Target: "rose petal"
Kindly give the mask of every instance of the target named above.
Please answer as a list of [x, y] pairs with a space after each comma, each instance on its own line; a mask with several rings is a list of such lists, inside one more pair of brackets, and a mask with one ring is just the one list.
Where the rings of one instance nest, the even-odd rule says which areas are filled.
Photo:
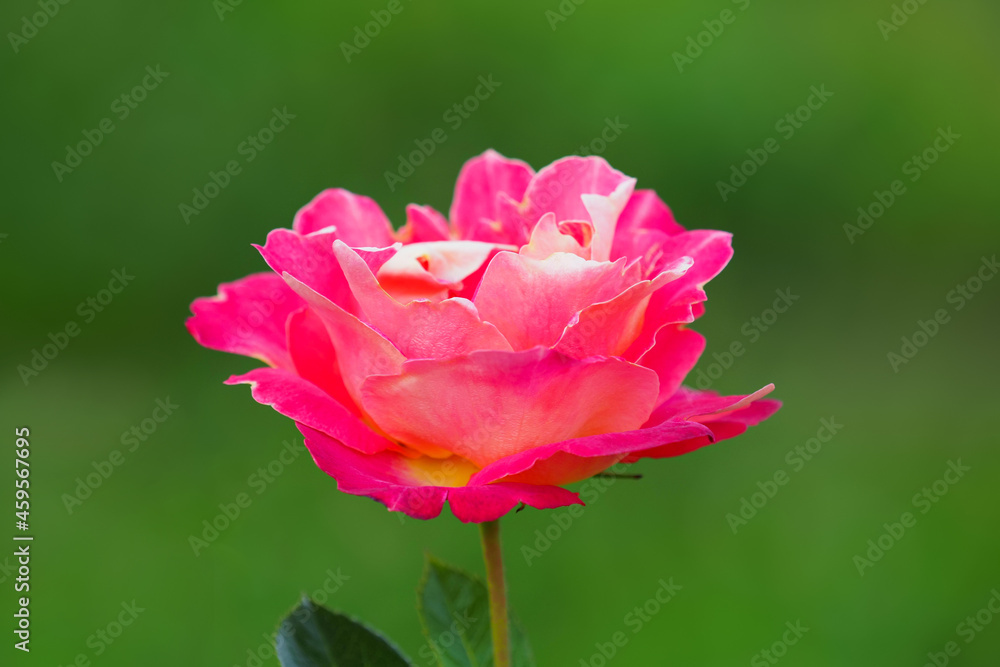
[[538, 172], [528, 185], [521, 208], [521, 219], [529, 231], [544, 213], [554, 212], [557, 220], [579, 220], [594, 221], [581, 196], [586, 195], [609, 196], [621, 185], [631, 179], [613, 168], [602, 158], [594, 156], [586, 157], [571, 156], [555, 161]]
[[459, 455], [481, 466], [518, 452], [575, 437], [637, 428], [649, 418], [659, 386], [653, 371], [615, 359], [574, 360], [551, 350], [539, 348], [523, 352], [482, 351], [444, 361], [407, 361], [398, 375], [367, 378], [362, 389], [362, 405], [377, 425], [394, 438], [414, 448], [437, 447]]
[[635, 190], [618, 219], [611, 258], [625, 257], [634, 258], [643, 255], [646, 248], [639, 243], [640, 237], [636, 235], [639, 230], [654, 230], [670, 236], [685, 232], [685, 228], [676, 222], [670, 209], [653, 190]]
[[300, 423], [319, 430], [360, 452], [372, 454], [388, 449], [400, 450], [398, 445], [375, 433], [346, 408], [315, 385], [289, 371], [270, 368], [259, 368], [245, 374], [230, 377], [225, 384], [250, 384], [253, 398], [259, 403], [273, 407], [276, 411]]
[[655, 371], [658, 375], [660, 386], [658, 405], [672, 396], [681, 386], [684, 380], [697, 363], [706, 345], [705, 339], [698, 332], [685, 328], [681, 325], [668, 325], [661, 328], [656, 334], [654, 344], [636, 363]]
[[325, 190], [319, 194], [308, 204], [297, 212], [293, 224], [293, 229], [301, 234], [307, 234], [335, 226], [337, 237], [353, 247], [383, 247], [391, 245], [395, 241], [391, 223], [375, 201], [367, 197], [354, 194], [346, 190], [338, 188]]
[[[579, 256], [584, 259], [591, 259], [590, 244], [593, 234], [593, 226], [589, 221], [585, 222], [568, 221], [562, 225], [557, 224], [555, 213], [547, 213], [541, 218], [532, 231], [529, 242], [521, 247], [518, 251], [520, 255], [540, 260], [544, 259], [557, 252], [571, 253]], [[572, 230], [582, 230], [579, 241], [570, 231]]]
[[[502, 481], [537, 484], [568, 484], [600, 471], [617, 460], [632, 462], [644, 457], [674, 456], [689, 452], [735, 434], [732, 427], [740, 422], [745, 408], [757, 421], [742, 422], [742, 429], [767, 417], [777, 409], [776, 401], [762, 401], [760, 407], [753, 403], [771, 391], [774, 385], [769, 385], [751, 395], [723, 397], [685, 389], [676, 402], [657, 410], [646, 425], [637, 430], [584, 437], [548, 445], [510, 456], [485, 467], [470, 479], [470, 484], [484, 484]], [[595, 459], [598, 470], [588, 469], [588, 462], [580, 459]]]
[[642, 330], [624, 356], [631, 360], [638, 359], [651, 348], [657, 331], [665, 325], [690, 322], [701, 313], [700, 303], [705, 300], [704, 285], [719, 273], [732, 258], [731, 234], [709, 230], [697, 230], [668, 237], [659, 233], [659, 241], [652, 245], [641, 263], [645, 274], [649, 276], [649, 271], [658, 271], [679, 257], [689, 257], [693, 259], [693, 264], [683, 277], [670, 283], [651, 297]]
[[396, 254], [389, 258], [377, 272], [379, 284], [400, 303], [407, 303], [416, 299], [440, 300], [447, 297], [450, 290], [462, 290], [462, 281], [477, 270], [495, 251], [495, 245], [476, 241], [438, 242], [416, 243], [401, 246]]
[[618, 219], [632, 195], [636, 181], [632, 179], [628, 179], [618, 184], [612, 192], [606, 196], [598, 194], [582, 194], [581, 198], [593, 224], [594, 230], [594, 236], [591, 246], [591, 258], [598, 261], [608, 261], [611, 257], [611, 251]]
[[378, 331], [409, 359], [451, 357], [482, 349], [511, 350], [510, 345], [493, 325], [482, 321], [472, 303], [465, 299], [453, 298], [438, 302], [414, 301], [404, 305], [398, 302], [382, 288], [362, 258], [353, 250], [338, 240], [334, 245], [334, 252], [347, 278], [365, 321]]
[[420, 206], [411, 204], [406, 207], [407, 221], [395, 236], [404, 243], [442, 241], [450, 239], [450, 232], [447, 219], [441, 214], [430, 206]]
[[351, 312], [356, 308], [348, 285], [332, 251], [332, 244], [338, 233], [330, 230], [303, 235], [296, 231], [285, 229], [275, 229], [269, 233], [264, 246], [254, 245], [271, 268], [279, 275], [287, 272], [319, 293]]
[[348, 393], [340, 373], [335, 350], [322, 320], [308, 307], [304, 307], [290, 315], [287, 321], [287, 338], [289, 350], [297, 375], [320, 388], [355, 415], [361, 416], [360, 410]]
[[198, 343], [209, 348], [256, 358], [274, 367], [293, 368], [286, 344], [285, 325], [289, 314], [302, 307], [303, 301], [274, 273], [258, 273], [230, 283], [222, 283], [216, 296], [196, 299], [191, 306], [192, 316], [186, 322], [186, 327]]
[[308, 426], [298, 425], [305, 439], [305, 443], [318, 467], [337, 480], [339, 490], [350, 494], [368, 496], [384, 504], [390, 510], [404, 513], [417, 519], [430, 519], [439, 515], [445, 502], [450, 502], [454, 515], [464, 522], [482, 522], [496, 520], [521, 503], [540, 509], [547, 509], [573, 504], [582, 504], [576, 494], [558, 487], [508, 483], [465, 486], [471, 471], [468, 463], [457, 457], [450, 459], [409, 459], [390, 451], [366, 456], [343, 446], [340, 442]]
[[656, 410], [650, 422], [670, 423], [678, 419], [685, 419], [692, 423], [701, 423], [712, 431], [712, 438], [696, 438], [668, 443], [631, 453], [624, 462], [630, 462], [645, 458], [662, 458], [682, 455], [705, 445], [742, 434], [749, 427], [757, 424], [774, 414], [781, 406], [780, 401], [761, 398], [773, 391], [774, 385], [770, 384], [748, 396], [720, 396], [714, 392], [698, 391], [683, 387], [666, 403]]
[[335, 350], [341, 377], [348, 392], [354, 402], [363, 408], [360, 398], [361, 387], [366, 378], [372, 375], [400, 373], [405, 358], [392, 344], [377, 332], [354, 316], [286, 273], [283, 277], [288, 284], [313, 310], [325, 325]]
[[625, 352], [641, 331], [646, 309], [651, 295], [666, 284], [681, 277], [692, 265], [691, 258], [684, 257], [653, 279], [636, 283], [613, 298], [584, 308], [565, 329], [554, 349], [576, 358], [584, 358], [590, 356], [620, 356]]
[[498, 207], [498, 199], [504, 195], [508, 201], [520, 201], [534, 173], [530, 166], [521, 161], [508, 159], [491, 149], [465, 163], [459, 175], [450, 212], [450, 218], [460, 238], [498, 243], [513, 243], [519, 245], [520, 241], [504, 231]]
[[623, 259], [615, 263], [586, 260], [568, 253], [558, 253], [541, 260], [509, 252], [501, 252], [492, 259], [481, 282], [474, 302], [483, 320], [493, 323], [517, 351], [540, 345], [550, 346], [555, 344], [577, 313], [593, 304], [611, 299], [638, 281], [636, 275], [626, 267]]

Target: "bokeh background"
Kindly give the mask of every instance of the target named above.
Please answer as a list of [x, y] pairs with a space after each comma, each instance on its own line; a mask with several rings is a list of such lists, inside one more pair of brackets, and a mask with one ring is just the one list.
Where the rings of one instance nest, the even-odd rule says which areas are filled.
[[[199, 348], [182, 326], [191, 300], [265, 265], [252, 247], [323, 188], [338, 186], [375, 197], [398, 225], [408, 201], [446, 209], [462, 161], [490, 147], [540, 167], [585, 145], [663, 196], [687, 227], [733, 231], [736, 258], [709, 287], [708, 313], [694, 326], [709, 338], [703, 371], [736, 340], [746, 351], [710, 383], [715, 390], [741, 394], [773, 381], [785, 406], [777, 416], [741, 437], [681, 458], [640, 464], [641, 481], [616, 481], [564, 529], [551, 513], [527, 510], [503, 520], [512, 604], [530, 633], [540, 666], [589, 664], [597, 643], [624, 629], [630, 641], [613, 659], [614, 665], [752, 665], [797, 620], [809, 630], [780, 660], [787, 665], [921, 665], [952, 640], [962, 649], [951, 665], [995, 665], [1000, 655], [1000, 617], [968, 638], [957, 626], [983, 609], [1000, 582], [1000, 455], [996, 433], [1000, 278], [989, 282], [960, 310], [946, 296], [999, 250], [997, 178], [1000, 9], [986, 0], [903, 4], [917, 11], [886, 39], [878, 24], [893, 15], [893, 3], [649, 2], [410, 2], [348, 63], [342, 48], [387, 2], [290, 3], [134, 2], [104, 0], [66, 4], [15, 51], [10, 35], [2, 57], [3, 199], [0, 250], [3, 291], [0, 391], [9, 462], [17, 425], [32, 432], [33, 650], [27, 657], [10, 647], [13, 602], [4, 602], [4, 664], [70, 665], [81, 653], [95, 665], [252, 665], [266, 637], [301, 593], [320, 589], [331, 572], [348, 576], [327, 601], [380, 627], [423, 665], [414, 591], [425, 551], [479, 573], [478, 531], [446, 514], [432, 523], [400, 519], [369, 500], [343, 494], [303, 455], [256, 495], [247, 479], [299, 436], [289, 420], [253, 402], [246, 387], [223, 387], [226, 376], [253, 368], [254, 361]], [[178, 208], [233, 158], [244, 164], [240, 174], [187, 225]], [[254, 502], [197, 557], [187, 541], [242, 491]], [[951, 316], [911, 361], [894, 371], [886, 357], [941, 307]], [[918, 522], [862, 576], [853, 560], [907, 510]], [[72, 319], [82, 329], [43, 371], [24, 382], [17, 369]], [[726, 518], [780, 469], [791, 479], [735, 535]], [[393, 191], [384, 174], [440, 126], [449, 138]], [[771, 136], [781, 148], [724, 202], [717, 184]], [[116, 128], [60, 182], [51, 165], [108, 116]], [[844, 227], [898, 178], [908, 189], [852, 244]], [[624, 617], [670, 577], [684, 589], [634, 635]], [[125, 460], [82, 504], [68, 511], [63, 498], [116, 449]], [[237, 147], [284, 107], [296, 118], [250, 163]], [[123, 120], [111, 110], [115, 99], [142, 81], [147, 65], [170, 74]], [[135, 279], [89, 322], [77, 308], [123, 267]], [[923, 515], [912, 500], [958, 460], [971, 470]], [[119, 440], [167, 398], [180, 407], [131, 453]], [[949, 128], [961, 137], [914, 183], [902, 168]], [[815, 436], [824, 417], [844, 427], [797, 472], [785, 455]], [[834, 94], [788, 139], [775, 124], [807, 101], [812, 85]], [[442, 116], [475, 91], [481, 75], [501, 84], [456, 130]], [[726, 9], [735, 19], [680, 71], [675, 57]], [[23, 19], [41, 11], [33, 0], [11, 0], [0, 9], [2, 32], [24, 33]], [[92, 637], [133, 600], [145, 611], [110, 645]], [[782, 289], [800, 298], [752, 341], [749, 333]], [[609, 119], [627, 125], [610, 145], [595, 144]], [[535, 559], [538, 531], [558, 537]], [[11, 572], [3, 569], [4, 600], [13, 600]]]

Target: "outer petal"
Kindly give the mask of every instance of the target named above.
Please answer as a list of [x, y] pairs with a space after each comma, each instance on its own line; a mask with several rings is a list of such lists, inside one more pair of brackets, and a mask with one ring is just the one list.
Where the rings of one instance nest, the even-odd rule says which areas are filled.
[[370, 497], [384, 504], [389, 510], [402, 512], [414, 518], [429, 519], [439, 515], [445, 502], [450, 501], [454, 513], [462, 522], [483, 522], [497, 519], [522, 502], [541, 510], [573, 504], [581, 504], [576, 494], [560, 487], [505, 483], [486, 485], [464, 486], [472, 470], [467, 462], [457, 457], [450, 459], [408, 459], [391, 451], [365, 456], [344, 446], [336, 440], [315, 429], [299, 425], [307, 446], [319, 468], [337, 480], [339, 489], [343, 492]]
[[388, 449], [399, 449], [398, 445], [375, 433], [346, 408], [313, 384], [286, 370], [267, 368], [259, 368], [243, 375], [230, 377], [225, 384], [250, 384], [253, 397], [258, 402], [272, 407], [278, 412], [300, 423], [319, 430], [360, 452], [371, 454]]
[[539, 345], [550, 346], [555, 344], [577, 313], [593, 304], [613, 298], [637, 282], [637, 275], [626, 267], [624, 259], [615, 263], [590, 261], [568, 253], [558, 253], [541, 260], [509, 252], [501, 252], [494, 257], [486, 271], [474, 300], [482, 318], [496, 325], [516, 351]]
[[661, 423], [654, 427], [568, 439], [532, 449], [505, 458], [486, 466], [472, 477], [469, 483], [482, 484], [503, 481], [564, 485], [585, 479], [608, 467], [636, 450], [645, 450], [666, 442], [684, 441], [697, 438], [710, 439], [712, 434], [709, 428], [699, 423], [679, 420]]
[[494, 242], [520, 244], [519, 240], [504, 232], [498, 207], [499, 197], [504, 196], [506, 201], [520, 201], [534, 173], [530, 166], [523, 162], [506, 158], [495, 151], [489, 150], [465, 164], [459, 175], [450, 212], [451, 220], [461, 238]]
[[540, 348], [518, 353], [483, 351], [446, 361], [408, 361], [398, 376], [369, 377], [362, 390], [362, 405], [378, 426], [395, 438], [418, 449], [425, 446], [440, 447], [482, 466], [516, 453], [571, 438], [638, 428], [649, 416], [659, 387], [653, 371], [615, 359], [574, 360], [551, 350]]
[[716, 441], [734, 437], [744, 432], [749, 427], [757, 424], [774, 414], [782, 406], [779, 400], [761, 399], [773, 390], [774, 385], [770, 384], [752, 394], [744, 396], [720, 396], [714, 392], [699, 391], [684, 387], [654, 412], [650, 422], [668, 423], [681, 419], [703, 424], [712, 431], [711, 439], [696, 438], [668, 443], [649, 449], [633, 452], [625, 461], [629, 462], [644, 458], [664, 458], [684, 454]]
[[493, 325], [482, 321], [472, 303], [465, 299], [448, 299], [439, 302], [414, 301], [404, 305], [398, 302], [382, 288], [363, 259], [353, 250], [338, 240], [334, 245], [334, 251], [351, 287], [365, 321], [375, 328], [409, 359], [420, 358], [438, 358], [456, 356], [483, 349], [510, 351], [510, 345]]
[[[769, 385], [751, 395], [723, 397], [684, 389], [676, 403], [658, 409], [643, 428], [628, 432], [612, 433], [560, 442], [512, 456], [485, 467], [470, 479], [472, 484], [502, 481], [538, 484], [566, 484], [583, 479], [619, 460], [631, 462], [643, 457], [674, 456], [692, 451], [720, 439], [738, 434], [733, 426], [741, 421], [742, 430], [772, 414], [779, 405], [776, 401], [754, 402], [771, 391], [774, 385]], [[602, 467], [594, 470], [594, 461]]]
[[631, 360], [639, 358], [653, 346], [655, 333], [664, 325], [689, 322], [702, 313], [699, 304], [705, 300], [704, 285], [721, 271], [732, 257], [731, 234], [708, 230], [697, 230], [668, 237], [658, 232], [647, 232], [659, 235], [659, 240], [649, 247], [649, 251], [642, 261], [644, 273], [657, 272], [665, 265], [683, 256], [691, 257], [694, 262], [692, 268], [681, 278], [672, 282], [654, 294], [646, 310], [646, 318], [641, 332], [624, 357]]
[[192, 316], [185, 322], [188, 330], [198, 343], [209, 348], [257, 358], [274, 367], [293, 368], [286, 344], [285, 324], [289, 314], [302, 307], [303, 301], [276, 275], [269, 272], [251, 275], [233, 282], [220, 284], [218, 296], [195, 299], [191, 306]]
[[580, 312], [565, 330], [555, 346], [558, 351], [577, 358], [592, 356], [621, 356], [641, 331], [645, 311], [651, 295], [665, 284], [681, 277], [692, 266], [692, 259], [684, 257], [655, 278], [637, 283], [613, 298], [587, 307]]
[[283, 278], [308, 304], [325, 325], [336, 352], [341, 377], [348, 392], [355, 403], [363, 408], [360, 398], [361, 384], [371, 375], [400, 373], [405, 358], [391, 343], [370, 327], [286, 273]]
[[636, 190], [618, 219], [611, 258], [624, 257], [635, 258], [643, 255], [646, 249], [638, 245], [636, 233], [640, 230], [654, 230], [670, 236], [685, 232], [684, 227], [677, 223], [670, 209], [653, 190]]
[[675, 394], [690, 371], [694, 368], [705, 348], [706, 341], [702, 335], [693, 330], [685, 328], [681, 325], [666, 325], [657, 331], [654, 346], [636, 362], [655, 371], [659, 377], [660, 387], [658, 405]]
[[287, 323], [287, 334], [288, 346], [297, 375], [317, 386], [355, 415], [360, 416], [360, 410], [351, 398], [340, 374], [336, 353], [325, 326], [319, 316], [308, 307], [304, 307], [289, 316]]
[[296, 231], [285, 229], [275, 229], [269, 233], [264, 246], [255, 245], [268, 265], [279, 275], [286, 272], [332, 301], [350, 311], [354, 311], [354, 304], [350, 289], [332, 251], [332, 244], [337, 235], [335, 231], [329, 230], [303, 235]]
[[297, 212], [293, 224], [294, 230], [302, 234], [307, 234], [331, 227], [336, 227], [337, 237], [352, 246], [367, 247], [383, 247], [391, 245], [395, 240], [391, 224], [377, 203], [367, 197], [354, 194], [340, 188], [324, 190], [308, 204]]

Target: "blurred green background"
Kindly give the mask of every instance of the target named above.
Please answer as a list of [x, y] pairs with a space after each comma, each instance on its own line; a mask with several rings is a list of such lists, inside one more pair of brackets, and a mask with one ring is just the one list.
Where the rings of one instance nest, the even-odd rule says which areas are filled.
[[[397, 225], [408, 201], [446, 208], [462, 161], [490, 147], [539, 167], [588, 145], [667, 200], [685, 226], [733, 231], [737, 255], [709, 288], [708, 314], [695, 325], [709, 340], [703, 371], [736, 340], [746, 349], [711, 385], [724, 393], [745, 393], [773, 381], [785, 408], [740, 438], [677, 459], [641, 463], [642, 481], [617, 481], [563, 529], [552, 512], [527, 510], [503, 520], [512, 604], [530, 633], [540, 666], [594, 664], [595, 644], [624, 629], [630, 641], [612, 660], [615, 665], [771, 665], [759, 652], [782, 639], [786, 621], [810, 628], [780, 662], [791, 665], [922, 665], [953, 640], [962, 650], [950, 665], [995, 665], [1000, 655], [1000, 616], [969, 638], [957, 626], [984, 607], [1000, 581], [1000, 457], [996, 434], [1000, 279], [988, 282], [960, 311], [946, 296], [999, 250], [997, 178], [1000, 8], [986, 0], [925, 3], [886, 39], [878, 23], [894, 14], [891, 2], [792, 3], [740, 2], [410, 2], [348, 63], [341, 46], [387, 2], [242, 3], [219, 15], [219, 3], [70, 2], [33, 33], [22, 21], [42, 9], [30, 0], [13, 0], [0, 13], [9, 46], [2, 57], [3, 206], [0, 266], [3, 273], [2, 422], [12, 459], [15, 425], [32, 428], [33, 652], [25, 657], [10, 646], [13, 602], [5, 602], [3, 664], [69, 665], [82, 653], [96, 665], [254, 665], [254, 655], [301, 592], [320, 589], [332, 570], [348, 577], [327, 603], [371, 621], [424, 665], [414, 592], [425, 552], [481, 572], [477, 531], [446, 514], [433, 522], [400, 519], [367, 499], [343, 495], [304, 455], [286, 467], [216, 541], [195, 557], [188, 541], [298, 434], [292, 423], [221, 381], [256, 363], [198, 347], [182, 327], [190, 300], [265, 265], [252, 247], [323, 188], [339, 186], [376, 198]], [[189, 225], [177, 209], [233, 158], [243, 170]], [[440, 126], [449, 138], [392, 192], [384, 174]], [[918, 520], [862, 577], [853, 560], [907, 510]], [[941, 307], [951, 319], [896, 373], [886, 358]], [[635, 635], [623, 620], [670, 576], [684, 589]], [[781, 148], [724, 202], [717, 184], [772, 136]], [[726, 518], [780, 469], [791, 478], [735, 535]], [[25, 384], [17, 369], [72, 319], [82, 332]], [[898, 178], [907, 190], [852, 244], [843, 228]], [[117, 448], [125, 459], [83, 504], [68, 512], [62, 498]], [[106, 117], [115, 129], [60, 182], [52, 167]], [[250, 163], [237, 148], [284, 106], [296, 118]], [[958, 459], [972, 469], [923, 515], [912, 500]], [[119, 440], [167, 398], [180, 407], [131, 453]], [[903, 165], [932, 145], [940, 127], [961, 137], [914, 183]], [[111, 109], [117, 98], [142, 82], [147, 65], [170, 74], [123, 119]], [[501, 85], [455, 130], [442, 117], [490, 75]], [[135, 279], [89, 322], [78, 309], [123, 267]], [[815, 435], [824, 417], [844, 426], [800, 471], [785, 456]], [[834, 93], [789, 139], [775, 123], [807, 102], [813, 85]], [[91, 637], [133, 600], [145, 611], [110, 646]], [[679, 71], [676, 59], [726, 8], [733, 20]], [[778, 288], [801, 297], [764, 332], [751, 323], [771, 306]], [[608, 119], [628, 125], [611, 144], [594, 144]], [[537, 559], [524, 556], [546, 530], [557, 537]], [[13, 599], [9, 562], [0, 572], [5, 601]]]

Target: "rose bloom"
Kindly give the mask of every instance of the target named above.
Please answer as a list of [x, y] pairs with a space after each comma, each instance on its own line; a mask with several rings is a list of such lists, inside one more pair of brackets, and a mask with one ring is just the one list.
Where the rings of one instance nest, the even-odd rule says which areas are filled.
[[317, 465], [345, 492], [372, 497], [392, 509], [423, 520], [438, 516], [446, 500], [461, 522], [490, 522], [522, 503], [542, 510], [582, 502], [564, 486], [584, 480], [618, 463], [679, 455], [739, 434], [777, 411], [779, 402], [763, 399], [773, 384], [748, 395], [722, 396], [681, 386], [706, 345], [702, 336], [685, 326], [703, 313], [704, 287], [732, 258], [730, 233], [684, 229], [653, 190], [634, 190], [635, 182], [598, 157], [560, 159], [536, 173], [526, 164], [488, 150], [461, 169], [448, 219], [428, 206], [409, 205], [406, 224], [396, 232], [374, 200], [338, 189], [324, 191], [297, 213], [291, 229], [274, 229], [258, 249], [272, 270], [220, 285], [218, 296], [195, 300], [187, 328], [206, 347], [254, 357], [268, 364], [226, 382], [250, 384], [253, 397], [295, 421]]

